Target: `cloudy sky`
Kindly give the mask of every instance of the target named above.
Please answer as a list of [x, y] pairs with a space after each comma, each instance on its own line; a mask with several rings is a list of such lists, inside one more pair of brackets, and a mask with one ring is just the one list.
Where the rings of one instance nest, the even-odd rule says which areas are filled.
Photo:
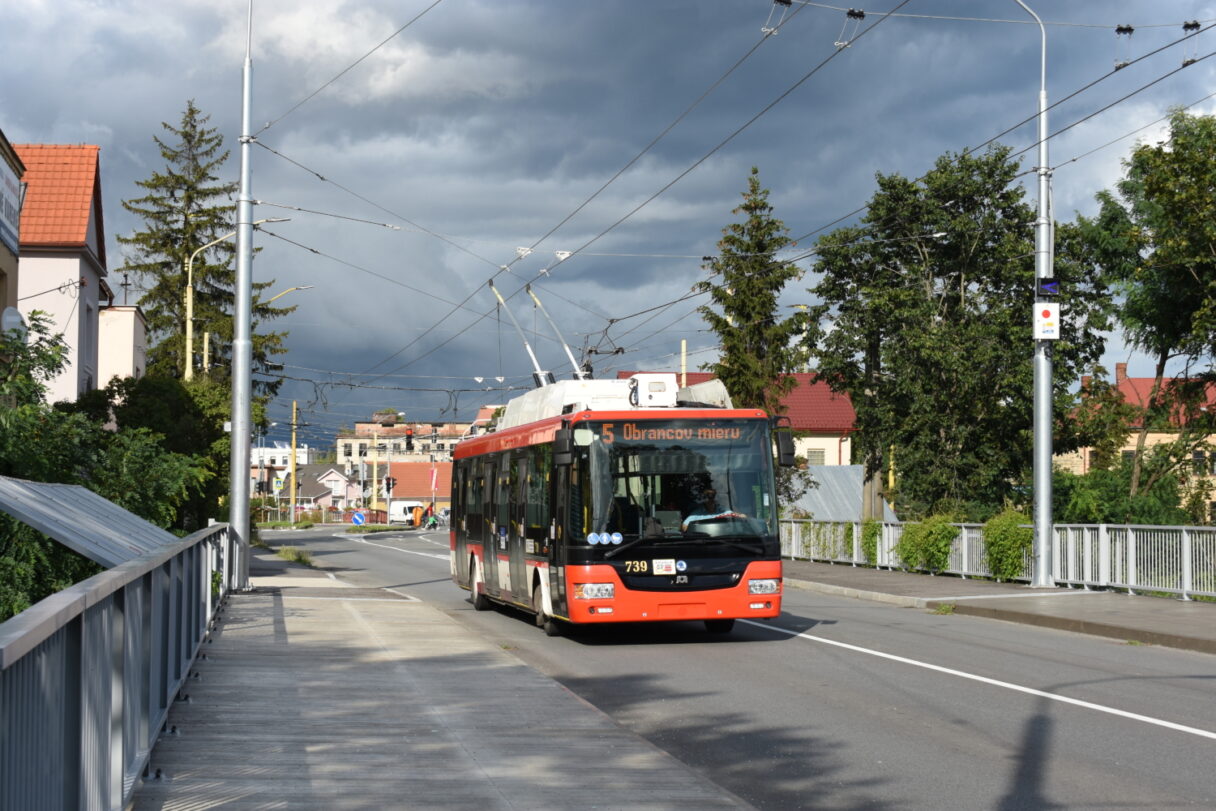
[[[292, 217], [256, 236], [255, 279], [275, 281], [271, 291], [313, 284], [281, 300], [299, 307], [275, 326], [289, 331], [285, 384], [270, 416], [283, 425], [298, 398], [314, 444], [382, 406], [406, 412], [410, 419], [470, 419], [477, 405], [510, 397], [498, 388], [529, 386], [531, 365], [508, 317], [498, 312], [486, 282], [493, 277], [547, 369], [568, 377], [571, 365], [521, 288], [531, 282], [578, 358], [589, 348], [598, 376], [623, 368], [678, 369], [680, 340], [688, 340], [690, 369], [714, 358], [714, 339], [695, 312], [703, 297], [686, 298], [740, 198], [750, 167], [757, 166], [778, 215], [806, 249], [817, 231], [863, 205], [873, 193], [875, 171], [920, 176], [937, 156], [975, 146], [1024, 121], [1000, 140], [1020, 151], [1034, 144], [1040, 59], [1040, 30], [1014, 0], [889, 0], [851, 20], [846, 7], [795, 1], [788, 9], [763, 0], [254, 0], [252, 33], [256, 146], [250, 150], [256, 217]], [[120, 202], [139, 195], [135, 182], [164, 166], [152, 139], [194, 99], [232, 148], [225, 179], [238, 178], [242, 63], [246, 44], [247, 0], [29, 0], [6, 9], [0, 77], [0, 126], [12, 142], [100, 144], [111, 284], [119, 291], [123, 254], [114, 237], [138, 230]], [[1216, 29], [1180, 43], [1185, 21], [1216, 24], [1216, 1], [1027, 0], [1047, 24], [1048, 96], [1052, 104], [1105, 77], [1050, 112], [1051, 144], [1057, 218], [1092, 212], [1094, 193], [1118, 180], [1121, 161], [1136, 140], [1158, 141], [1171, 106], [1211, 113]], [[1148, 360], [1128, 352], [1115, 335], [1106, 360], [1147, 375]], [[808, 302], [809, 275], [786, 290], [785, 304]]]

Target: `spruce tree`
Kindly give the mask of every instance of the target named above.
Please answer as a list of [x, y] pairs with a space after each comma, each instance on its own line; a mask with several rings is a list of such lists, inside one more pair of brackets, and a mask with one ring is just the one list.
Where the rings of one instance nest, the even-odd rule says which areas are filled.
[[[235, 230], [233, 197], [238, 183], [220, 181], [219, 173], [229, 154], [217, 129], [205, 126], [209, 120], [190, 100], [178, 126], [161, 122], [170, 138], [152, 137], [166, 166], [136, 184], [147, 192], [144, 196], [122, 202], [124, 208], [144, 220], [144, 229], [117, 239], [127, 249], [122, 271], [136, 273], [145, 292], [139, 300], [149, 327], [148, 373], [155, 376], [183, 378], [186, 364], [185, 321], [186, 264], [193, 252]], [[194, 323], [193, 362], [196, 375], [201, 369], [205, 333], [210, 333], [210, 378], [226, 386], [229, 375], [233, 330], [235, 237], [230, 237], [196, 255], [192, 267]], [[253, 369], [265, 368], [269, 357], [285, 352], [282, 332], [253, 335]], [[254, 304], [254, 324], [290, 313], [294, 308]], [[271, 280], [253, 284], [255, 302], [260, 292], [275, 283]], [[262, 393], [274, 393], [280, 383], [257, 383]]]
[[718, 243], [719, 254], [704, 266], [716, 278], [698, 283], [696, 290], [711, 293], [712, 304], [698, 308], [712, 331], [718, 335], [722, 347], [719, 360], [704, 367], [722, 381], [737, 407], [760, 408], [773, 415], [782, 411], [781, 398], [797, 384], [789, 373], [796, 371], [805, 356], [794, 340], [804, 326], [801, 312], [780, 319], [777, 300], [787, 282], [801, 275], [796, 265], [776, 259], [776, 253], [791, 243], [782, 221], [773, 216], [767, 190], [761, 187], [757, 168], [752, 168], [743, 203], [731, 212], [746, 218], [723, 229], [723, 237]]

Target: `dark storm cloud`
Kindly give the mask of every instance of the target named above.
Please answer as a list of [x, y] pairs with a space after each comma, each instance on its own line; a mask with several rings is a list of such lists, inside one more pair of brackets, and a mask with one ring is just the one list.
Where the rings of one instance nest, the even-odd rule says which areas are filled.
[[[348, 424], [373, 407], [392, 406], [423, 419], [451, 408], [452, 392], [478, 376], [526, 382], [530, 367], [508, 318], [497, 313], [485, 282], [502, 265], [513, 265], [497, 282], [505, 296], [532, 281], [573, 347], [625, 348], [625, 356], [592, 356], [599, 369], [674, 366], [681, 337], [696, 351], [714, 345], [688, 300], [655, 315], [629, 315], [683, 297], [704, 274], [699, 256], [712, 254], [754, 164], [793, 237], [808, 233], [861, 206], [873, 194], [875, 172], [920, 176], [938, 156], [975, 146], [1036, 113], [1040, 38], [1037, 26], [944, 19], [951, 17], [1028, 19], [1013, 0], [917, 2], [901, 10], [937, 18], [881, 17], [871, 8], [862, 27], [851, 28], [841, 10], [793, 5], [788, 23], [638, 162], [526, 258], [514, 262], [518, 246], [531, 246], [607, 181], [758, 41], [773, 4], [759, 0], [619, 0], [612, 2], [446, 0], [311, 100], [259, 135], [259, 141], [311, 170], [254, 147], [253, 194], [258, 199], [398, 225], [401, 231], [265, 206], [255, 216], [291, 216], [274, 231], [334, 259], [259, 234], [255, 276], [276, 281], [268, 295], [294, 285], [315, 285], [282, 301], [300, 308], [281, 322], [289, 331], [287, 364], [308, 369], [391, 375], [371, 384], [445, 391], [342, 388], [289, 380], [271, 414], [278, 422], [293, 398], [316, 405], [314, 425]], [[112, 273], [123, 263], [115, 238], [139, 227], [119, 203], [140, 194], [135, 182], [164, 165], [151, 140], [194, 99], [234, 151], [224, 173], [235, 180], [246, 0], [65, 2], [15, 7], [7, 17], [1, 126], [12, 141], [100, 143]], [[430, 4], [421, 0], [329, 3], [257, 0], [254, 9], [254, 128], [278, 118]], [[1210, 2], [1030, 2], [1047, 21], [1076, 23], [1048, 28], [1048, 88], [1053, 103], [1110, 70], [1116, 57], [1135, 57], [1181, 35], [1181, 21], [1216, 17]], [[1066, 162], [1210, 92], [1210, 59], [1052, 141], [1052, 163]], [[1113, 183], [1133, 138], [1056, 171], [1056, 209], [1062, 219], [1092, 208], [1093, 193]], [[1125, 70], [1050, 113], [1053, 131], [1179, 66], [1184, 51], [1174, 49]], [[509, 303], [548, 368], [568, 364], [522, 294]], [[607, 231], [834, 53], [835, 57], [751, 126], [619, 226]], [[1034, 143], [1031, 121], [1000, 139], [1019, 150]], [[504, 395], [481, 391], [458, 395], [459, 412]], [[877, 28], [838, 53], [835, 43], [877, 22]], [[806, 278], [786, 290], [789, 303], [807, 301]], [[1116, 39], [1112, 25], [1136, 24], [1131, 44]], [[557, 264], [554, 252], [589, 244], [584, 253]], [[289, 376], [321, 380], [352, 380], [298, 369]], [[1192, 58], [1211, 51], [1216, 36], [1205, 34]], [[420, 233], [406, 219], [444, 237]], [[692, 368], [713, 357], [702, 351]]]

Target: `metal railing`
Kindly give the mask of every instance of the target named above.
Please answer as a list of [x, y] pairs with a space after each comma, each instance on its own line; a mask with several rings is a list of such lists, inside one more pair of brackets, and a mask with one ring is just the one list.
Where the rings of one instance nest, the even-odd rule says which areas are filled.
[[47, 598], [0, 625], [0, 809], [121, 809], [127, 803], [203, 640], [215, 611], [233, 581], [234, 539], [225, 523], [204, 529], [164, 549], [119, 565]]
[[[1090, 588], [1116, 588], [1137, 591], [1177, 594], [1185, 600], [1195, 596], [1216, 597], [1216, 527], [1055, 524], [1053, 533], [1052, 575], [1057, 584]], [[907, 570], [914, 569], [901, 560], [897, 551], [903, 523], [882, 522], [873, 561], [867, 559], [862, 548], [862, 524], [858, 522], [826, 522], [810, 520], [784, 519], [779, 523], [783, 557]], [[982, 524], [955, 524], [959, 531], [952, 545], [946, 573], [970, 577], [991, 577], [983, 540]], [[1028, 551], [1017, 580], [1029, 581], [1032, 562]]]

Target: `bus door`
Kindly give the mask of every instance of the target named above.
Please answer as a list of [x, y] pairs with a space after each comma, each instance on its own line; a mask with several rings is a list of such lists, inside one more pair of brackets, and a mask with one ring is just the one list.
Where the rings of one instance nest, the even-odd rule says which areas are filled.
[[467, 465], [458, 463], [453, 467], [452, 501], [452, 512], [453, 520], [449, 530], [454, 539], [452, 549], [454, 569], [453, 574], [457, 583], [468, 584], [468, 570], [469, 552], [467, 546], [467, 533], [463, 524], [468, 521], [457, 521], [456, 516], [467, 516], [468, 501], [467, 486]]
[[508, 483], [509, 493], [508, 531], [509, 561], [509, 577], [513, 596], [516, 602], [531, 604], [531, 585], [527, 577], [525, 561], [525, 552], [527, 547], [525, 506], [526, 502], [526, 489], [529, 466], [527, 459], [520, 452], [514, 452], [510, 458]]
[[492, 563], [495, 568], [495, 582], [500, 594], [514, 592], [509, 565], [509, 546], [511, 531], [511, 506], [510, 477], [511, 465], [509, 456], [504, 455], [497, 459], [493, 469], [493, 517], [492, 521], [493, 533], [492, 544], [487, 548], [492, 550]]
[[550, 539], [549, 572], [551, 597], [553, 604], [552, 609], [555, 615], [569, 616], [565, 586], [565, 568], [567, 564], [567, 551], [566, 528], [568, 523], [570, 467], [566, 465], [554, 466], [553, 475], [553, 489], [551, 495]]
[[483, 461], [479, 472], [481, 493], [483, 497], [478, 538], [482, 544], [483, 552], [483, 573], [487, 592], [495, 596], [499, 595], [500, 589], [498, 575], [498, 549], [497, 530], [495, 522], [496, 471], [497, 467], [493, 461], [487, 459]]

